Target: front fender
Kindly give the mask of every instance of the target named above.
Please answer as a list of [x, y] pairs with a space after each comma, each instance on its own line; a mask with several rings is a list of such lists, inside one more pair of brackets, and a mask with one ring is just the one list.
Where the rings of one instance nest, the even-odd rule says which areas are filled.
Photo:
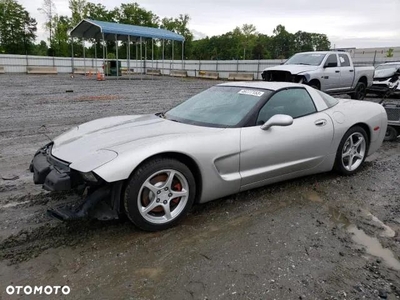
[[311, 74], [307, 72], [308, 73], [304, 72], [303, 73], [299, 73], [298, 76], [302, 76], [303, 78], [303, 79], [302, 83], [307, 84], [309, 82], [313, 79]]
[[219, 130], [213, 133], [169, 136], [144, 139], [115, 147], [112, 150], [118, 153], [118, 157], [108, 163], [101, 166], [93, 171], [107, 182], [114, 182], [128, 179], [132, 173], [142, 162], [151, 157], [165, 153], [176, 153], [185, 155], [191, 158], [197, 165], [201, 174], [202, 182], [202, 189], [200, 202], [204, 202], [228, 195], [239, 191], [241, 179], [239, 169], [240, 147], [240, 129], [237, 128]]

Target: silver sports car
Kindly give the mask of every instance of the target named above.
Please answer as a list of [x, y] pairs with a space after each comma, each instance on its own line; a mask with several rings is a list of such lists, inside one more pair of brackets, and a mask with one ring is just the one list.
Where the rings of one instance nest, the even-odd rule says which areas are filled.
[[253, 188], [305, 175], [335, 170], [344, 175], [353, 174], [359, 170], [367, 156], [378, 150], [384, 140], [387, 124], [387, 116], [383, 107], [375, 103], [337, 99], [305, 85], [282, 82], [239, 82], [220, 84], [202, 92], [166, 112], [147, 115], [130, 115], [98, 119], [75, 127], [56, 138], [49, 144], [38, 150], [31, 164], [35, 184], [43, 184], [44, 189], [51, 191], [65, 191], [74, 189], [85, 193], [81, 204], [68, 207], [56, 207], [50, 210], [51, 214], [61, 219], [73, 219], [97, 216], [104, 219], [117, 218], [124, 213], [139, 228], [149, 231], [166, 229], [178, 223], [195, 203], [202, 203]]

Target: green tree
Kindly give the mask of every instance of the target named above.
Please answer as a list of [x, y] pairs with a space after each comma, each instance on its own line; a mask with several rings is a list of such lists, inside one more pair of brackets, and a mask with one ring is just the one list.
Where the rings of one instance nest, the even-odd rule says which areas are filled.
[[88, 19], [103, 21], [113, 21], [113, 17], [112, 12], [108, 11], [106, 7], [100, 3], [96, 4], [89, 2], [87, 2], [83, 10], [83, 18]]
[[283, 25], [278, 25], [274, 30], [273, 32], [274, 36], [272, 37], [273, 41], [273, 54], [274, 58], [287, 58], [294, 54], [296, 52], [295, 48], [294, 35], [288, 32]]
[[37, 23], [35, 19], [30, 17], [30, 14], [26, 11], [24, 7], [14, 0], [0, 0], [0, 50], [2, 53], [19, 54], [29, 54], [32, 49], [36, 37]]
[[389, 58], [393, 57], [394, 48], [393, 50], [393, 48], [389, 48], [386, 54], [386, 57]]
[[123, 3], [119, 8], [115, 8], [112, 14], [114, 18], [114, 21], [125, 24], [137, 25], [141, 26], [154, 27], [158, 27], [159, 23], [159, 17], [152, 12], [140, 7], [138, 3]]
[[312, 41], [313, 46], [315, 51], [325, 51], [330, 50], [331, 46], [331, 44], [326, 35], [324, 34], [311, 33]]
[[254, 47], [256, 42], [257, 36], [256, 28], [254, 25], [250, 24], [244, 24], [241, 29], [243, 36], [242, 41], [243, 39], [243, 50], [244, 50], [243, 54], [243, 58], [244, 60], [248, 58], [248, 57], [252, 57], [252, 50]]
[[33, 49], [32, 54], [42, 56], [46, 56], [48, 52], [48, 47], [45, 41], [42, 40], [39, 44], [33, 46]]
[[294, 40], [295, 52], [302, 52], [309, 51], [313, 51], [314, 49], [312, 34], [311, 34], [307, 32], [299, 31], [294, 34]]
[[[192, 49], [193, 35], [188, 27], [190, 19], [189, 15], [185, 14], [181, 14], [176, 18], [162, 18], [160, 28], [168, 30], [176, 33], [182, 35], [185, 39], [184, 45], [185, 49], [185, 56], [187, 57], [191, 56]], [[165, 49], [166, 54], [166, 58], [171, 58], [172, 48], [172, 41], [166, 41], [165, 43], [166, 51]], [[181, 48], [178, 44], [174, 49], [174, 58], [177, 59], [181, 56]]]
[[53, 17], [54, 31], [54, 35], [51, 46], [54, 49], [55, 55], [65, 57], [71, 56], [70, 49], [70, 40], [69, 31], [72, 29], [71, 20], [68, 16], [59, 16], [57, 15]]
[[75, 26], [84, 18], [85, 10], [87, 4], [86, 0], [69, 0], [69, 8], [71, 11], [72, 18], [71, 19], [71, 24], [73, 28]]

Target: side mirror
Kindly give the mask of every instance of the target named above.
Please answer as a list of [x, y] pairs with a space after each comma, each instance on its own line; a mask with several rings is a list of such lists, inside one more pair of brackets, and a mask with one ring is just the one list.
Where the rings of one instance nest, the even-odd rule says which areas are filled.
[[268, 121], [264, 123], [261, 127], [262, 130], [267, 130], [273, 126], [289, 126], [293, 124], [293, 119], [291, 116], [287, 115], [279, 114], [275, 114], [277, 115], [272, 116]]
[[324, 66], [324, 68], [328, 68], [337, 67], [338, 66], [337, 62], [328, 62], [330, 63], [326, 63]]

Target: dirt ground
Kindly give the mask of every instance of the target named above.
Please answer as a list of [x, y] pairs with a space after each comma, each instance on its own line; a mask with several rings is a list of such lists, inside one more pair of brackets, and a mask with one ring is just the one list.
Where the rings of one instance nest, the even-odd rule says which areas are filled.
[[[61, 286], [68, 285], [72, 292], [64, 299], [400, 299], [400, 140], [385, 143], [379, 151], [367, 160], [363, 169], [355, 176], [341, 177], [334, 173], [306, 177], [249, 191], [195, 207], [188, 217], [177, 227], [163, 232], [147, 233], [140, 231], [124, 220], [108, 222], [91, 221], [66, 223], [51, 219], [46, 213], [46, 208], [59, 202], [79, 199], [74, 194], [49, 194], [33, 184], [32, 177], [27, 168], [35, 151], [53, 137], [74, 125], [97, 118], [113, 115], [151, 113], [167, 109], [217, 82], [191, 79], [151, 78], [99, 82], [84, 77], [1, 75], [0, 83], [0, 299], [19, 299], [6, 293], [6, 286]], [[20, 299], [35, 299], [32, 295]]]

